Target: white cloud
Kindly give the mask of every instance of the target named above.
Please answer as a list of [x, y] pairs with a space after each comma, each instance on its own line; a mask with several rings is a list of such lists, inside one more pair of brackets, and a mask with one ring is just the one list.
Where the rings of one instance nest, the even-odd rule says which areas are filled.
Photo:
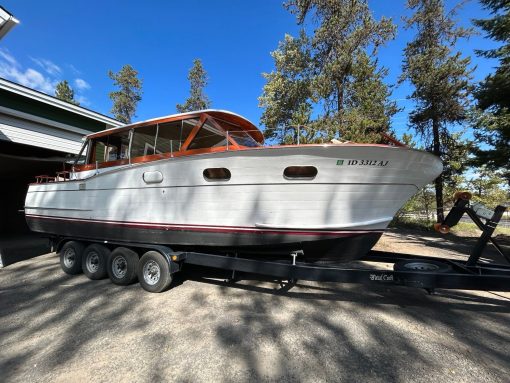
[[75, 85], [77, 89], [81, 90], [85, 90], [90, 89], [90, 85], [84, 80], [80, 78], [76, 78], [74, 81], [74, 85]]
[[0, 49], [0, 57], [5, 61], [13, 66], [18, 66], [18, 64], [15, 58], [8, 53], [7, 51]]
[[17, 61], [8, 51], [0, 49], [0, 77], [13, 81], [30, 88], [42, 91], [49, 94], [53, 94], [56, 86], [56, 81], [44, 75], [35, 69], [29, 68], [25, 70], [21, 68], [21, 67]]
[[[54, 96], [56, 84], [64, 77], [63, 72], [59, 66], [49, 60], [29, 58], [45, 71], [40, 71], [30, 67], [24, 68], [8, 50], [0, 48], [0, 77], [13, 81], [27, 87], [47, 93]], [[91, 106], [90, 100], [80, 93], [91, 88], [90, 84], [85, 80], [81, 78], [75, 78], [73, 84], [78, 94], [75, 93], [76, 100], [83, 106]], [[64, 67], [71, 66], [71, 72], [78, 71], [70, 64], [66, 64]], [[72, 73], [76, 76], [78, 74]]]
[[61, 74], [61, 68], [57, 65], [52, 62], [52, 61], [45, 59], [38, 58], [34, 58], [30, 57], [31, 60], [39, 66], [46, 72], [51, 75], [56, 76], [60, 74]]
[[66, 65], [70, 71], [74, 74], [72, 75], [78, 76], [82, 74], [83, 73], [74, 66], [75, 65], [70, 64], [66, 64]]

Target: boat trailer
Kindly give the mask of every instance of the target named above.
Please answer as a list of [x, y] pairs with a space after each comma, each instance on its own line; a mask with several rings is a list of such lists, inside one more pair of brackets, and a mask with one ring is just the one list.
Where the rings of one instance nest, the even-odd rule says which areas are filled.
[[[138, 278], [145, 291], [160, 292], [168, 288], [172, 279], [172, 275], [182, 270], [185, 264], [203, 266], [230, 271], [229, 281], [239, 280], [239, 272], [265, 276], [292, 283], [298, 280], [389, 285], [395, 285], [422, 288], [432, 294], [436, 288], [449, 289], [499, 291], [510, 291], [510, 257], [492, 236], [506, 209], [504, 206], [498, 206], [493, 212], [477, 203], [470, 204], [471, 193], [464, 192], [458, 195], [453, 207], [442, 223], [435, 225], [435, 229], [442, 234], [448, 233], [451, 227], [455, 226], [465, 214], [472, 219], [482, 232], [466, 260], [451, 259], [372, 250], [362, 259], [349, 263], [324, 266], [298, 261], [302, 252], [298, 251], [290, 254], [288, 261], [269, 261], [252, 259], [235, 254], [215, 254], [196, 252], [175, 252], [168, 246], [132, 243], [104, 241], [100, 243], [109, 247], [118, 246], [126, 250], [137, 249], [139, 253], [149, 250], [140, 260]], [[162, 284], [152, 283], [156, 272], [152, 272], [144, 258], [151, 252], [164, 257], [165, 266], [160, 263], [157, 272], [158, 277], [166, 276], [166, 282]], [[494, 263], [481, 258], [484, 249], [490, 240], [506, 264]], [[80, 239], [63, 238], [53, 239], [58, 252], [62, 253], [62, 245], [67, 241]], [[74, 275], [64, 267], [61, 253], [61, 264], [64, 271]], [[386, 268], [376, 268], [376, 264], [386, 264]], [[152, 254], [150, 261], [154, 263], [158, 260]], [[118, 284], [115, 279], [109, 271], [108, 273], [113, 282]], [[388, 268], [388, 264], [393, 264], [393, 270]], [[91, 240], [82, 240], [91, 244]]]

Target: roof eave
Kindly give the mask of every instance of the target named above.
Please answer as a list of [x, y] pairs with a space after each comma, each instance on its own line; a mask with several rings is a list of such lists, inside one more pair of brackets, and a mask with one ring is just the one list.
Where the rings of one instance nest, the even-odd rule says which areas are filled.
[[123, 123], [114, 119], [82, 107], [58, 99], [54, 97], [27, 87], [23, 86], [2, 78], [0, 78], [0, 88], [20, 95], [42, 103], [86, 117], [114, 127], [119, 127], [123, 125]]

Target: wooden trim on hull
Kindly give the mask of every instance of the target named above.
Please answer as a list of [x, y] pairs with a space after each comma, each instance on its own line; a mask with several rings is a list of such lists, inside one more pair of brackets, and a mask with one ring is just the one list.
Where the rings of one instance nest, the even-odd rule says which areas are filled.
[[213, 247], [218, 249], [242, 251], [259, 251], [263, 253], [280, 253], [285, 250], [305, 250], [306, 256], [315, 259], [323, 258], [341, 260], [361, 258], [374, 245], [382, 234], [382, 230], [360, 231], [312, 231], [272, 230], [242, 227], [179, 225], [133, 222], [105, 221], [31, 215], [26, 215], [27, 223], [31, 230], [51, 235], [74, 237], [85, 239], [107, 241], [120, 241], [170, 245], [176, 248], [200, 249]]

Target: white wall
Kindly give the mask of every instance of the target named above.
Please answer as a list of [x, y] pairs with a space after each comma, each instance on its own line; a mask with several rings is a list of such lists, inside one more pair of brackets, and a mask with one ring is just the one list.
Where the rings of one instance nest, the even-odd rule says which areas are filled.
[[18, 112], [12, 112], [6, 108], [0, 108], [0, 140], [39, 147], [68, 153], [75, 154], [79, 153], [82, 145], [82, 137], [89, 132], [73, 127], [40, 118], [33, 118], [27, 119]]

